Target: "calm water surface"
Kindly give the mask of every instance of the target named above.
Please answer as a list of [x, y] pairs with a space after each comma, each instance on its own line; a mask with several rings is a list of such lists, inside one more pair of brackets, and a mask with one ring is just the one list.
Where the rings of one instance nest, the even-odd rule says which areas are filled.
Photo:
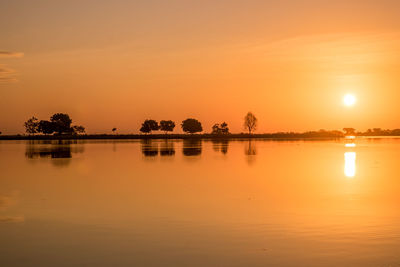
[[255, 266], [400, 266], [400, 139], [363, 138], [352, 141], [227, 141], [116, 141], [58, 142], [0, 141], [0, 266]]

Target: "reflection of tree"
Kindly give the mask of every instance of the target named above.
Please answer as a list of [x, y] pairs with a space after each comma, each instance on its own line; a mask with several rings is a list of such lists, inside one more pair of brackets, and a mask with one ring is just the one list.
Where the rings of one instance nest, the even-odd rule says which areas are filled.
[[197, 156], [201, 154], [202, 152], [202, 145], [201, 140], [193, 139], [184, 139], [183, 142], [183, 149], [182, 151], [184, 156]]
[[173, 141], [165, 140], [162, 144], [161, 142], [160, 151], [160, 155], [163, 156], [171, 156], [175, 155], [175, 152], [174, 145]]
[[71, 144], [78, 144], [76, 140], [72, 141], [52, 141], [46, 140], [48, 141], [31, 141], [27, 143], [26, 147], [25, 156], [30, 159], [53, 159], [52, 163], [57, 166], [63, 166], [69, 164], [70, 158], [72, 158], [72, 154], [79, 153], [84, 153], [84, 146], [81, 145], [71, 146]]
[[43, 146], [28, 145], [26, 149], [26, 154], [25, 152], [26, 157], [31, 159], [36, 158], [71, 158], [72, 156], [71, 149], [70, 145], [66, 145], [60, 146], [56, 145], [48, 147], [47, 146], [43, 147]]
[[251, 140], [248, 140], [247, 144], [246, 142], [245, 151], [246, 159], [249, 165], [253, 164], [255, 162], [255, 158], [257, 154], [257, 151], [255, 142]]
[[146, 140], [142, 140], [141, 143], [142, 154], [146, 157], [153, 157], [157, 156], [159, 152], [158, 149], [158, 144], [149, 139], [144, 139]]
[[217, 152], [221, 152], [223, 154], [227, 154], [229, 145], [229, 141], [225, 139], [217, 140], [219, 139], [214, 139], [213, 141], [212, 139], [213, 146], [213, 150]]

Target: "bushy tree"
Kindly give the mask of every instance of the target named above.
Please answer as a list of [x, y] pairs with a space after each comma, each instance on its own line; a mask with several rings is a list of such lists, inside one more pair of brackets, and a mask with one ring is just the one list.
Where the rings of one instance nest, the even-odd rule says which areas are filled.
[[344, 134], [348, 136], [351, 135], [355, 135], [356, 130], [353, 128], [343, 128], [343, 131], [346, 133]]
[[78, 125], [74, 125], [76, 126], [72, 126], [73, 133], [76, 134], [84, 134], [85, 132], [85, 127]]
[[171, 132], [173, 131], [175, 127], [175, 123], [171, 120], [161, 120], [160, 123], [160, 130], [165, 132], [166, 135], [168, 133], [166, 132]]
[[142, 127], [140, 129], [141, 132], [146, 133], [150, 133], [151, 131], [155, 131], [159, 130], [159, 126], [157, 122], [158, 121], [152, 120], [146, 120], [142, 123]]
[[246, 116], [244, 118], [244, 127], [249, 133], [250, 134], [254, 131], [256, 130], [257, 126], [257, 119], [253, 113], [249, 112], [248, 112]]
[[71, 125], [72, 121], [70, 118], [68, 114], [58, 113], [57, 113], [52, 116], [51, 115], [50, 121], [53, 123], [54, 131], [55, 132], [59, 134], [67, 133], [71, 133], [72, 131]]
[[53, 134], [54, 132], [54, 124], [52, 122], [44, 120], [39, 121], [38, 132], [45, 134]]
[[203, 129], [201, 124], [198, 120], [191, 118], [187, 118], [189, 119], [183, 120], [181, 126], [183, 131], [189, 133], [193, 134], [194, 133], [203, 131]]
[[220, 128], [219, 124], [214, 124], [212, 127], [212, 134], [219, 134]]
[[229, 129], [227, 124], [228, 123], [224, 122], [220, 124], [214, 124], [212, 128], [212, 134], [227, 134], [229, 133]]
[[39, 122], [37, 118], [33, 116], [24, 123], [24, 125], [26, 133], [30, 134], [34, 134], [39, 132], [38, 131]]

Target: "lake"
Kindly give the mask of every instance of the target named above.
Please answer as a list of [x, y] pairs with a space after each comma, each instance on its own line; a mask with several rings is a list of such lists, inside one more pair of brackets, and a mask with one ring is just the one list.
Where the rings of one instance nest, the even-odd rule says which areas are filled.
[[141, 140], [55, 141], [0, 141], [0, 266], [235, 266], [400, 266], [400, 138], [358, 138], [326, 141], [216, 140]]

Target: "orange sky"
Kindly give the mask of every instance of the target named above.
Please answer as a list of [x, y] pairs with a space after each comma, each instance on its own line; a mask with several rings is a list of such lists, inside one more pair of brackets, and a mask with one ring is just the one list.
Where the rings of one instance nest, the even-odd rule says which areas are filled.
[[[208, 133], [213, 123], [226, 121], [233, 132], [242, 132], [242, 118], [250, 110], [259, 118], [259, 132], [286, 131], [298, 131], [352, 127], [362, 130], [373, 127], [400, 128], [399, 116], [400, 112], [399, 68], [400, 60], [400, 1], [295, 1], [236, 1], [232, 0], [220, 1], [99, 1], [25, 1], [15, 0], [2, 4], [0, 12], [0, 130], [4, 134], [23, 133], [23, 121], [33, 115], [46, 120], [55, 112], [69, 113], [75, 123], [85, 125], [88, 133], [104, 133], [117, 126], [120, 133], [137, 133], [141, 123], [146, 118], [175, 120], [178, 124], [190, 116], [199, 119]], [[358, 101], [354, 107], [344, 107], [341, 100], [346, 93], [356, 94]]]

